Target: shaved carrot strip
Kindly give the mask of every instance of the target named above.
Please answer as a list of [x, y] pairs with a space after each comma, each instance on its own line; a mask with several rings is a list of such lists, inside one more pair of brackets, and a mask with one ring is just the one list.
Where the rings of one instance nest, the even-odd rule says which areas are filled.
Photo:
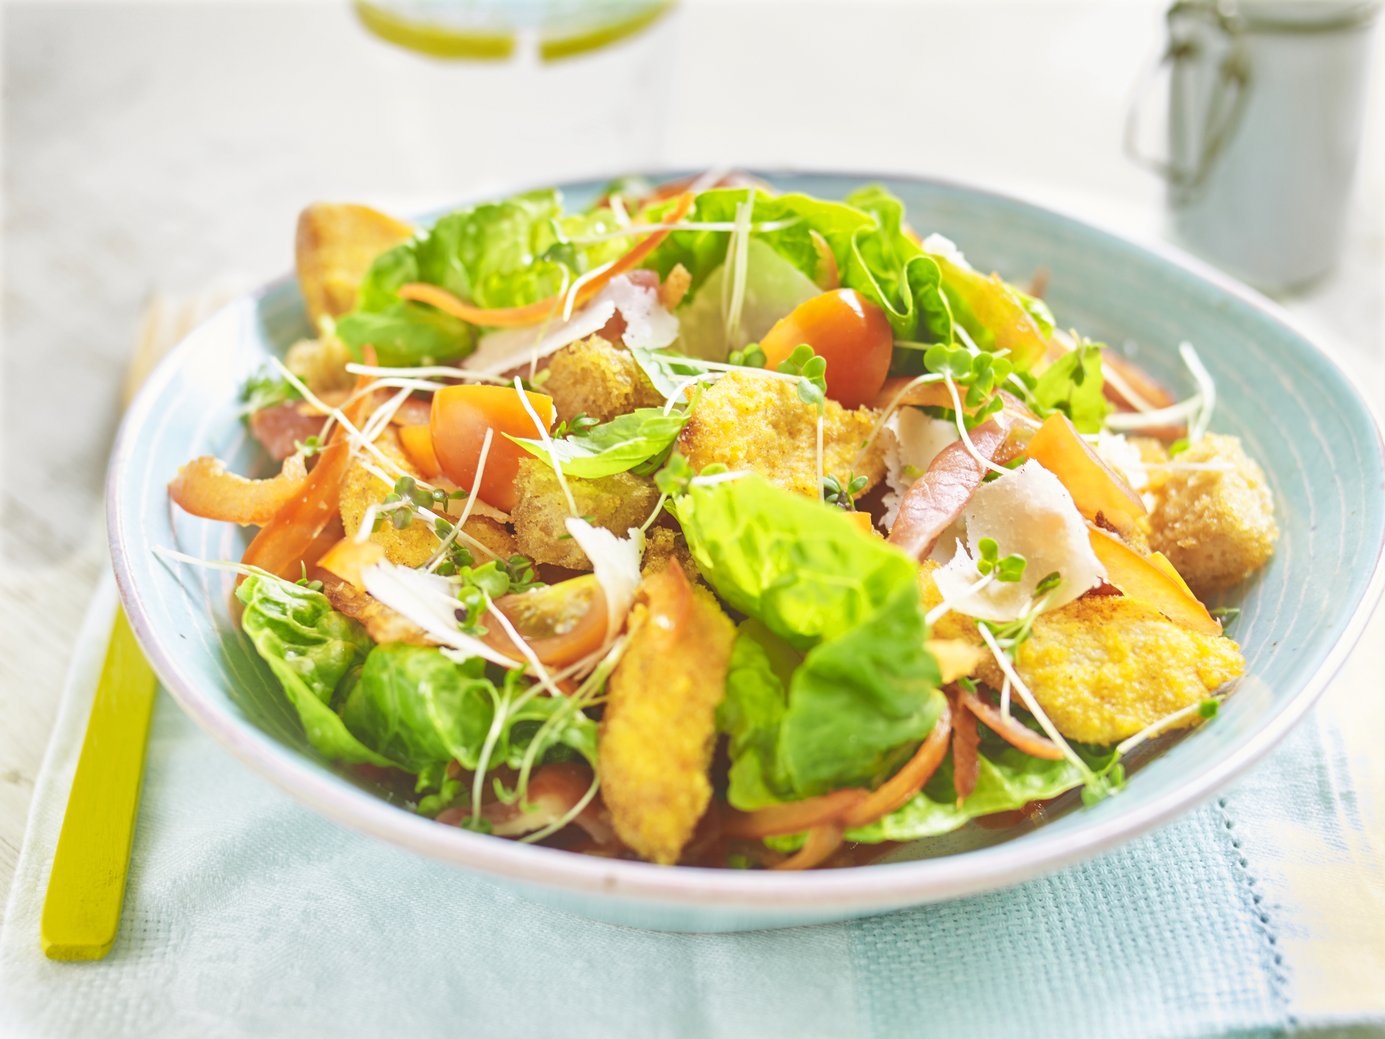
[[844, 812], [841, 819], [842, 828], [849, 829], [866, 825], [894, 811], [903, 805], [923, 787], [941, 764], [948, 750], [952, 724], [952, 711], [945, 701], [942, 711], [930, 732], [913, 756], [899, 771], [862, 801]]
[[865, 800], [868, 794], [864, 789], [849, 788], [798, 801], [774, 805], [747, 813], [739, 812], [729, 813], [723, 827], [724, 834], [731, 837], [754, 839], [801, 832], [835, 819], [845, 810]]
[[[564, 293], [525, 306], [502, 308], [483, 308], [463, 301], [441, 287], [425, 283], [406, 283], [397, 292], [401, 299], [428, 304], [454, 317], [472, 324], [488, 327], [524, 327], [537, 324], [558, 314], [564, 306]], [[609, 281], [639, 265], [672, 233], [673, 228], [665, 227], [651, 233], [622, 256], [584, 282], [575, 295], [574, 306], [580, 307], [591, 300]], [[669, 224], [677, 223], [686, 216], [694, 201], [693, 194], [684, 193], [665, 221]]]
[[772, 867], [776, 870], [787, 871], [797, 871], [810, 869], [820, 864], [839, 848], [843, 840], [843, 830], [840, 825], [828, 823], [814, 827], [810, 830], [804, 845], [796, 854]]
[[974, 694], [962, 689], [958, 694], [960, 704], [1004, 740], [1023, 752], [1045, 760], [1061, 760], [1064, 755], [1060, 748], [1045, 736], [1030, 729], [1012, 717], [1003, 715], [1000, 710]]

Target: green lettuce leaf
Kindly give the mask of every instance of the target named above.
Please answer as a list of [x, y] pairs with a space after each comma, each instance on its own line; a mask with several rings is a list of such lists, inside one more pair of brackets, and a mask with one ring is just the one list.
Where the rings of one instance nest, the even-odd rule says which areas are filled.
[[456, 318], [424, 305], [397, 300], [378, 311], [357, 310], [338, 319], [335, 324], [335, 332], [357, 360], [362, 359], [365, 346], [374, 346], [379, 365], [395, 367], [413, 367], [444, 363], [461, 358], [474, 351], [476, 336], [475, 329]]
[[1100, 431], [1110, 407], [1104, 395], [1101, 362], [1101, 344], [1083, 343], [1048, 366], [1038, 377], [1031, 391], [1030, 403], [1039, 414], [1046, 416], [1056, 410], [1064, 412], [1080, 433], [1094, 434]]
[[356, 309], [336, 322], [337, 333], [358, 356], [364, 345], [374, 345], [382, 364], [407, 366], [454, 360], [475, 350], [476, 329], [433, 308], [399, 301], [398, 289], [408, 282], [422, 282], [440, 286], [462, 299], [484, 308], [524, 306], [559, 294], [578, 276], [626, 251], [631, 243], [618, 238], [584, 244], [574, 241], [616, 229], [615, 216], [606, 209], [583, 214], [563, 214], [561, 194], [547, 189], [461, 210], [442, 217], [432, 228], [378, 256], [363, 281]]
[[[725, 601], [759, 622], [763, 629], [742, 629], [723, 716], [732, 743], [733, 773], [744, 777], [728, 794], [735, 807], [760, 806], [766, 796], [795, 799], [881, 779], [932, 727], [943, 705], [936, 662], [924, 646], [926, 627], [917, 587], [915, 564], [894, 548], [864, 535], [837, 509], [793, 495], [754, 477], [694, 487], [678, 501], [677, 515], [699, 569]], [[784, 682], [786, 651], [765, 637], [770, 635], [805, 656]], [[758, 650], [740, 642], [758, 641]]]
[[519, 767], [527, 753], [539, 764], [557, 748], [565, 748], [596, 764], [596, 723], [566, 701], [538, 695], [520, 703], [524, 681], [520, 672], [507, 672], [497, 683], [488, 677], [480, 659], [458, 664], [434, 647], [391, 644], [373, 648], [342, 707], [342, 719], [361, 742], [408, 771], [424, 773], [454, 758], [470, 771], [479, 767], [499, 709], [505, 710], [488, 758], [488, 768]]
[[434, 698], [445, 698], [461, 684], [459, 666], [434, 648], [401, 644], [386, 644], [371, 649], [358, 678], [345, 699], [341, 713], [344, 723], [362, 742], [408, 771], [419, 772], [449, 760], [452, 756], [429, 711]]
[[[847, 202], [827, 201], [799, 194], [771, 196], [755, 191], [751, 220], [757, 224], [783, 224], [771, 230], [755, 231], [752, 239], [769, 245], [810, 280], [816, 277], [821, 259], [813, 233], [821, 237], [832, 251], [843, 287], [856, 290], [884, 309], [899, 340], [951, 343], [951, 319], [935, 262], [902, 232], [901, 204], [879, 188], [852, 197], [872, 204], [875, 212]], [[693, 277], [689, 307], [696, 303], [700, 287], [725, 260], [730, 238], [725, 231], [674, 231], [652, 255], [648, 264], [664, 276], [680, 262]], [[710, 190], [699, 195], [688, 218], [692, 221], [730, 222], [752, 188]]]
[[[954, 788], [952, 758], [948, 757], [921, 791], [894, 812], [864, 827], [847, 831], [847, 840], [865, 843], [914, 840], [950, 832], [977, 817], [1019, 808], [1033, 801], [1051, 798], [1082, 785], [1083, 777], [1077, 766], [1066, 760], [1053, 761], [1036, 758], [1010, 746], [983, 727], [977, 783], [972, 793], [959, 806]], [[1113, 752], [1077, 745], [1073, 747], [1094, 771], [1099, 771], [1113, 760]]]
[[641, 408], [579, 433], [552, 442], [552, 454], [541, 440], [505, 436], [551, 466], [554, 456], [566, 475], [584, 479], [596, 479], [631, 470], [657, 460], [668, 451], [687, 422], [687, 412], [679, 412], [666, 415], [661, 408]]
[[357, 740], [331, 706], [341, 687], [365, 657], [372, 643], [359, 624], [334, 610], [322, 593], [278, 580], [251, 575], [242, 582], [235, 594], [245, 607], [241, 627], [279, 681], [301, 721], [308, 740], [317, 751], [331, 760], [387, 766], [394, 763]]

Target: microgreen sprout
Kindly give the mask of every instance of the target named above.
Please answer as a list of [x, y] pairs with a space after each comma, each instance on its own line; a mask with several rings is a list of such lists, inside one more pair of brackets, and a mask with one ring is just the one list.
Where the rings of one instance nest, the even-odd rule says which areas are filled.
[[303, 399], [301, 395], [289, 381], [277, 375], [271, 367], [264, 367], [249, 377], [241, 387], [240, 398], [243, 404], [242, 414], [246, 416], [275, 405], [289, 401]]
[[855, 499], [866, 487], [868, 480], [866, 476], [849, 477], [844, 485], [836, 476], [829, 474], [823, 478], [824, 499], [826, 503], [835, 505], [852, 512], [855, 507]]
[[685, 456], [675, 450], [669, 457], [667, 463], [654, 477], [656, 486], [661, 493], [669, 497], [677, 497], [687, 492], [695, 473]]
[[731, 351], [727, 362], [734, 366], [757, 368], [764, 368], [767, 362], [767, 357], [758, 343], [751, 343], [742, 349]]
[[960, 388], [966, 388], [964, 405], [974, 411], [965, 418], [969, 426], [975, 426], [1003, 407], [1003, 401], [995, 391], [997, 387], [1008, 379], [1014, 371], [1013, 365], [1007, 358], [983, 351], [974, 353], [965, 347], [951, 347], [936, 343], [924, 352], [924, 364], [929, 371], [944, 376]]
[[556, 440], [571, 435], [582, 435], [599, 424], [599, 420], [584, 413], [579, 413], [570, 420], [565, 420], [559, 423], [552, 434]]
[[303, 440], [294, 442], [296, 452], [306, 458], [310, 458], [321, 452], [325, 447], [320, 436], [314, 435], [310, 435]]
[[1224, 626], [1237, 618], [1242, 612], [1240, 607], [1221, 607], [1213, 609], [1209, 611], [1212, 616], [1221, 622]]
[[799, 397], [804, 403], [817, 406], [820, 411], [825, 407], [826, 391], [825, 377], [826, 359], [815, 353], [810, 345], [800, 344], [789, 356], [776, 367], [779, 372], [798, 377], [797, 390]]
[[977, 570], [982, 575], [995, 574], [997, 581], [1014, 583], [1022, 579], [1027, 562], [1024, 556], [1015, 554], [999, 557], [997, 542], [991, 538], [982, 538], [978, 543], [980, 558], [977, 563]]

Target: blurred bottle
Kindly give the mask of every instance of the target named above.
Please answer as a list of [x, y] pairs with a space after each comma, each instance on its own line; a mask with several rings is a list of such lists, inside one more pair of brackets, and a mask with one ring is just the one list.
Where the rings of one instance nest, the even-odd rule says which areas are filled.
[[425, 181], [446, 194], [552, 183], [565, 178], [649, 169], [663, 163], [671, 73], [673, 0], [355, 0], [356, 15], [367, 31], [395, 46], [376, 56], [381, 92], [392, 93], [395, 128], [407, 142], [400, 161], [414, 167], [413, 182]]
[[1277, 292], [1303, 286], [1330, 271], [1340, 250], [1362, 134], [1373, 30], [1382, 0], [1179, 0], [1166, 13], [1169, 39], [1163, 60], [1169, 71], [1168, 161], [1149, 159], [1140, 153], [1137, 140], [1138, 100], [1127, 129], [1127, 149], [1136, 158], [1166, 177], [1174, 232], [1190, 249], [1261, 290]]

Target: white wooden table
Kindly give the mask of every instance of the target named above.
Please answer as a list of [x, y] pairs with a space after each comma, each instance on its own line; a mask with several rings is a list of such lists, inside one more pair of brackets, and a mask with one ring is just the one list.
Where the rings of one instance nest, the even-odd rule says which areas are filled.
[[[533, 76], [497, 96], [490, 71], [436, 65], [386, 47], [362, 32], [343, 3], [238, 5], [0, 3], [3, 37], [4, 153], [3, 449], [0, 453], [0, 892], [7, 887], [77, 623], [103, 566], [102, 480], [118, 412], [118, 391], [143, 301], [153, 290], [186, 294], [216, 282], [250, 284], [289, 267], [294, 214], [307, 200], [333, 198], [411, 205], [492, 187], [540, 182], [636, 162], [660, 165], [789, 165], [921, 172], [999, 185], [1150, 238], [1162, 228], [1161, 187], [1126, 161], [1119, 146], [1124, 112], [1137, 72], [1162, 46], [1161, 6], [1147, 2], [875, 3], [820, 5], [687, 3], [640, 66], [595, 72], [590, 83]], [[1385, 190], [1385, 54], [1378, 45], [1375, 86], [1350, 238], [1338, 273], [1289, 303], [1385, 409]], [[1384, 726], [1376, 680], [1385, 661], [1382, 614], [1319, 709], [1355, 709], [1354, 737], [1365, 748]], [[584, 108], [609, 117], [558, 146], [526, 120], [556, 113], [565, 126]]]

